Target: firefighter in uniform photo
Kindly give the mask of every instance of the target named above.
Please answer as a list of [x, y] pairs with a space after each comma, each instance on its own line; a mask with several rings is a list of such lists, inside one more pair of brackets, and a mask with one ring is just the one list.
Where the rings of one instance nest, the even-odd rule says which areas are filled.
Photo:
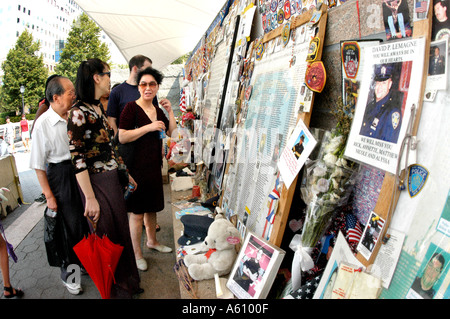
[[296, 144], [292, 147], [292, 151], [297, 159], [300, 157], [304, 149], [304, 145], [303, 145], [305, 137], [304, 135], [301, 135], [297, 144]]
[[369, 98], [366, 108], [360, 132], [361, 135], [393, 143], [397, 143], [402, 121], [402, 114], [401, 110], [403, 98], [403, 93], [397, 90], [392, 88], [393, 84], [392, 76], [394, 69], [393, 64], [381, 64], [375, 66], [375, 85], [373, 99]]

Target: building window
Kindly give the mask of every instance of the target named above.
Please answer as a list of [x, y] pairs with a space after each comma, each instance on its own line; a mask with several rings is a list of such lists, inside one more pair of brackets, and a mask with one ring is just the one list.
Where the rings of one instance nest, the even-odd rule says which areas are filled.
[[18, 8], [19, 12], [21, 9], [21, 5], [19, 3]]

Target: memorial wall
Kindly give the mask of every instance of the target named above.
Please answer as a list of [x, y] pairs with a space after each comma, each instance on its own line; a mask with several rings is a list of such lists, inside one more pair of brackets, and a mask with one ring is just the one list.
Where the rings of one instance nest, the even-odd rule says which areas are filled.
[[[189, 131], [197, 172], [196, 182], [201, 188], [202, 200], [217, 196], [217, 207], [238, 229], [245, 248], [253, 241], [271, 246], [272, 252], [282, 251], [275, 264], [261, 266], [271, 277], [255, 284], [250, 296], [236, 291], [239, 282], [230, 277], [232, 292], [240, 298], [322, 298], [449, 299], [450, 244], [449, 177], [448, 43], [450, 21], [442, 18], [447, 9], [447, 1], [361, 0], [317, 2], [313, 1], [253, 1], [237, 0], [227, 2], [186, 63], [184, 70], [185, 78], [180, 106], [183, 112], [182, 128]], [[305, 294], [303, 285], [314, 285], [315, 289]]]

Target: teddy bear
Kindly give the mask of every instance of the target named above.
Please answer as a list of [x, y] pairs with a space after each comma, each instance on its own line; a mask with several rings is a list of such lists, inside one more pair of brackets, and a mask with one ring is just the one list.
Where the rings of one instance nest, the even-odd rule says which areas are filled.
[[237, 255], [235, 247], [240, 243], [240, 236], [238, 231], [234, 225], [221, 214], [217, 214], [214, 220], [211, 224], [208, 229], [207, 235], [199, 250], [204, 253], [193, 255], [186, 255], [184, 258], [184, 262], [190, 275], [193, 279], [198, 281], [203, 280], [212, 279], [216, 273], [220, 276], [228, 274], [231, 270]]

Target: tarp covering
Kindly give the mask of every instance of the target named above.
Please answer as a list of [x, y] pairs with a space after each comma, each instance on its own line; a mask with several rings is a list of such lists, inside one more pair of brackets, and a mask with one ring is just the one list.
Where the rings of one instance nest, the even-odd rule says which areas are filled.
[[160, 69], [166, 66], [181, 56], [192, 51], [225, 4], [226, 0], [89, 0], [75, 0], [82, 10], [88, 14], [104, 31], [116, 45], [127, 61], [136, 54], [144, 54], [153, 60], [153, 67]]

